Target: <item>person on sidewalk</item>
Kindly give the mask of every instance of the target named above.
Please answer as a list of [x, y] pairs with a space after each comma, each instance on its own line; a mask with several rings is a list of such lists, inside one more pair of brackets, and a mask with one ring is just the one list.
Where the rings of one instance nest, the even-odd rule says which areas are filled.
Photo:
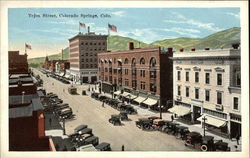
[[123, 144], [121, 150], [124, 151], [125, 149], [124, 145]]
[[102, 106], [103, 108], [104, 106], [104, 101], [103, 99]]
[[174, 116], [172, 114], [171, 117], [172, 123], [174, 120]]
[[240, 137], [239, 133], [237, 133], [236, 136], [237, 145], [239, 145], [239, 141]]

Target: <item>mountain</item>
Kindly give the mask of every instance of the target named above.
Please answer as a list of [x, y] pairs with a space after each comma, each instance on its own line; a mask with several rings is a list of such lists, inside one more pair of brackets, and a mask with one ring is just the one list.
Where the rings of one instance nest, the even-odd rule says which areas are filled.
[[164, 47], [172, 47], [177, 50], [180, 48], [191, 49], [189, 48], [204, 49], [205, 47], [214, 48], [212, 49], [224, 47], [225, 48], [230, 48], [232, 43], [236, 42], [240, 42], [240, 27], [234, 27], [232, 28], [217, 32], [208, 36], [204, 38], [182, 38], [170, 39], [166, 39], [161, 41], [157, 41], [152, 43], [151, 44]]
[[[180, 49], [181, 48], [187, 49], [194, 48], [199, 49], [203, 49], [206, 47], [213, 48], [211, 49], [224, 47], [225, 48], [230, 48], [232, 43], [236, 42], [240, 42], [240, 27], [234, 27], [232, 28], [217, 32], [208, 36], [204, 38], [188, 38], [184, 37], [173, 39], [167, 39], [154, 42], [150, 44], [145, 43], [128, 37], [125, 37], [114, 35], [108, 37], [108, 50], [114, 51], [119, 50], [123, 50], [128, 49], [128, 43], [130, 42], [134, 42], [136, 48], [141, 47], [141, 48], [148, 47], [157, 46], [166, 47], [172, 47], [176, 50]], [[45, 56], [43, 57], [36, 58], [30, 59], [28, 59], [28, 63], [32, 66], [37, 66], [44, 62], [45, 58]], [[68, 47], [63, 50], [63, 58], [68, 60], [69, 56], [69, 49]], [[49, 56], [49, 59], [61, 59], [61, 53]]]

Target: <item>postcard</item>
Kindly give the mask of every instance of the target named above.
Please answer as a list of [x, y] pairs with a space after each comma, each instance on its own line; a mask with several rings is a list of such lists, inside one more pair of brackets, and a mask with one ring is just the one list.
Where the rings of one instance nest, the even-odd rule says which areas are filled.
[[149, 1], [101, 1], [97, 2], [33, 1], [7, 1], [1, 3], [1, 157], [8, 157], [149, 157], [249, 157], [249, 91], [248, 87], [249, 77], [247, 66], [249, 64], [247, 2], [241, 1], [206, 2], [202, 1], [179, 1], [175, 2], [159, 1], [155, 2]]

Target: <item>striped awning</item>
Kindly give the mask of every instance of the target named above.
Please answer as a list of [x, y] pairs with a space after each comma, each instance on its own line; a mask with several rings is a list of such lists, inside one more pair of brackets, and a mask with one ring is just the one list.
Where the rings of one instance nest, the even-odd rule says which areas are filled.
[[146, 100], [141, 103], [143, 103], [150, 106], [157, 104], [158, 100], [153, 99], [151, 98], [147, 98]]
[[205, 123], [219, 128], [220, 127], [221, 127], [225, 126], [227, 122], [226, 121], [221, 119], [217, 117], [204, 114], [202, 116], [197, 119], [198, 120], [202, 122], [204, 122], [203, 118], [205, 117]]

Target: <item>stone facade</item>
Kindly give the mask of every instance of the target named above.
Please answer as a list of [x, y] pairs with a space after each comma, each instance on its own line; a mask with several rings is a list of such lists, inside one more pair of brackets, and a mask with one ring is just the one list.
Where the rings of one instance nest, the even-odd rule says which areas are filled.
[[[241, 110], [240, 83], [240, 49], [236, 48], [237, 49], [225, 49], [188, 51], [182, 52], [174, 52], [173, 59], [174, 64], [173, 67], [173, 93], [175, 104], [188, 107], [191, 109], [191, 114], [188, 115], [191, 122], [195, 123], [200, 116], [205, 114], [217, 118], [226, 122], [226, 127], [221, 128], [221, 132], [228, 134], [228, 136], [234, 137], [236, 133], [240, 133], [241, 129], [241, 115], [240, 108]], [[234, 130], [230, 125], [236, 124]], [[231, 115], [236, 118], [231, 119]]]

